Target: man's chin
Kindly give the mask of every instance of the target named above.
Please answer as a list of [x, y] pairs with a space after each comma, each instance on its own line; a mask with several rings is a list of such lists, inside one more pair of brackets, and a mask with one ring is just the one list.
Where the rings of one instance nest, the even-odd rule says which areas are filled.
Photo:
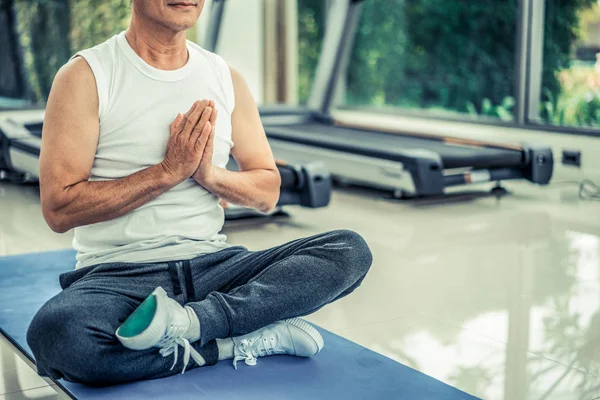
[[188, 30], [195, 26], [196, 21], [183, 21], [179, 20], [177, 21], [173, 21], [166, 24], [164, 25], [170, 29], [175, 32], [187, 31]]

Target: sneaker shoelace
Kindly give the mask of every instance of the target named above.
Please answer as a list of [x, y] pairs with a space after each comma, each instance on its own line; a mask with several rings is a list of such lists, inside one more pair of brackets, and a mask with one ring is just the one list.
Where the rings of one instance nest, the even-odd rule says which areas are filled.
[[234, 357], [233, 364], [235, 369], [237, 369], [237, 362], [243, 360], [247, 366], [254, 366], [257, 362], [257, 357], [262, 357], [262, 356], [275, 354], [278, 352], [276, 348], [278, 344], [278, 340], [276, 336], [272, 335], [268, 337], [262, 336], [256, 339], [243, 339], [235, 346], [240, 354]]
[[200, 365], [204, 365], [205, 361], [201, 355], [193, 348], [188, 340], [184, 336], [188, 328], [180, 325], [170, 325], [164, 337], [158, 342], [156, 346], [161, 348], [159, 352], [163, 357], [167, 357], [172, 354], [174, 354], [174, 361], [171, 370], [174, 368], [178, 360], [178, 350], [179, 346], [184, 347], [184, 357], [183, 361], [184, 363], [182, 373], [184, 373], [189, 363], [190, 357]]

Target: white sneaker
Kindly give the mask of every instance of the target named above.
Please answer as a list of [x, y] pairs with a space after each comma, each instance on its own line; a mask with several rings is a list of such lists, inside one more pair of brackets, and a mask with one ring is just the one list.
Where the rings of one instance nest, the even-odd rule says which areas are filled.
[[133, 350], [144, 350], [154, 347], [160, 348], [159, 352], [164, 358], [174, 353], [174, 362], [171, 369], [175, 368], [178, 358], [178, 346], [184, 347], [184, 362], [183, 373], [189, 363], [190, 357], [200, 365], [205, 364], [205, 360], [190, 344], [191, 337], [190, 330], [192, 323], [192, 310], [182, 306], [174, 300], [170, 298], [162, 287], [158, 287], [153, 292], [127, 319], [116, 331], [116, 335], [120, 342], [126, 347]]
[[234, 343], [234, 366], [237, 370], [237, 361], [244, 360], [246, 364], [252, 366], [257, 364], [257, 357], [279, 354], [284, 354], [305, 357], [309, 357], [315, 355], [320, 352], [324, 345], [323, 339], [319, 332], [311, 325], [307, 322], [299, 318], [292, 318], [282, 321], [278, 321], [263, 328], [243, 336], [232, 338]]

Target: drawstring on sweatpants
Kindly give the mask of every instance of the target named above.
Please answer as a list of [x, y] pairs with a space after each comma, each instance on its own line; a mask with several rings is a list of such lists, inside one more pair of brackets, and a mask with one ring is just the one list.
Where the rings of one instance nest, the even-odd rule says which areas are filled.
[[174, 294], [176, 296], [181, 294], [182, 292], [181, 287], [178, 276], [177, 266], [176, 262], [168, 262], [169, 270], [169, 271], [171, 278]]
[[184, 276], [186, 288], [187, 296], [188, 297], [187, 302], [192, 302], [196, 301], [196, 296], [192, 278], [191, 265], [189, 260], [184, 260], [183, 262]]
[[[196, 301], [196, 296], [192, 278], [191, 265], [189, 260], [182, 261], [183, 267], [184, 280], [186, 291], [187, 298], [186, 302], [191, 302]], [[176, 296], [182, 294], [182, 289], [178, 274], [177, 262], [168, 262], [169, 271], [171, 278], [174, 294]]]

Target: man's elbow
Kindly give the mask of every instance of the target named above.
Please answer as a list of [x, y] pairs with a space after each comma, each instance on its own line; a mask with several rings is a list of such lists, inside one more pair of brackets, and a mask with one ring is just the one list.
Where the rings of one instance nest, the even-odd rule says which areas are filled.
[[41, 206], [44, 219], [51, 230], [57, 233], [64, 233], [71, 229], [70, 223], [68, 217], [64, 212], [66, 204], [65, 199], [52, 193], [53, 194], [42, 191], [41, 194]]
[[74, 199], [73, 194], [70, 190], [70, 186], [56, 188], [49, 185], [44, 185], [40, 184], [40, 196], [42, 212], [44, 219], [51, 230], [57, 233], [64, 233], [75, 227], [73, 218], [72, 207]]
[[279, 173], [275, 173], [273, 179], [269, 193], [265, 198], [264, 202], [260, 205], [259, 210], [264, 213], [268, 213], [274, 210], [279, 202], [281, 182], [281, 178]]
[[266, 201], [259, 207], [259, 211], [263, 213], [268, 213], [274, 210], [276, 207], [278, 203], [279, 199], [279, 189], [277, 189], [276, 194]]
[[50, 229], [55, 232], [60, 234], [65, 233], [71, 229], [71, 227], [68, 223], [67, 219], [59, 212], [51, 210], [43, 209], [43, 215], [46, 222]]

